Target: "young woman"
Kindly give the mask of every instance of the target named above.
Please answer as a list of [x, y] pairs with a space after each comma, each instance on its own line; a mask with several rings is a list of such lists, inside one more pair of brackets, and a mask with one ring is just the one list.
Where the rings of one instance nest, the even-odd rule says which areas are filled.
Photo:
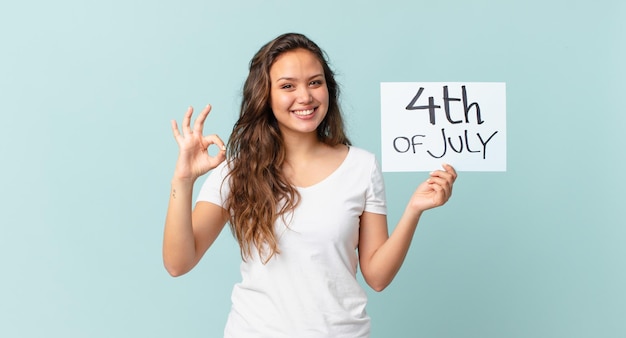
[[[445, 165], [417, 187], [392, 235], [388, 234], [383, 178], [375, 158], [371, 153], [352, 146], [345, 134], [338, 100], [339, 90], [324, 53], [316, 44], [301, 34], [284, 34], [263, 46], [251, 60], [249, 75], [244, 86], [240, 115], [226, 146], [217, 135], [203, 135], [203, 126], [211, 107], [207, 106], [191, 126], [192, 108], [187, 109], [180, 132], [176, 122], [172, 120], [172, 130], [179, 147], [179, 155], [174, 173], [164, 233], [163, 256], [166, 269], [173, 276], [183, 275], [195, 266], [228, 222], [240, 246], [242, 281], [235, 285], [232, 294], [232, 306], [225, 329], [225, 337], [369, 337], [370, 320], [365, 310], [366, 294], [356, 280], [357, 264], [368, 285], [377, 291], [383, 290], [392, 280], [402, 265], [422, 212], [444, 204], [450, 197], [456, 174], [451, 166]], [[204, 184], [192, 212], [192, 188], [195, 181], [210, 170], [210, 174]], [[221, 149], [217, 155], [210, 156], [207, 150], [213, 144]]]

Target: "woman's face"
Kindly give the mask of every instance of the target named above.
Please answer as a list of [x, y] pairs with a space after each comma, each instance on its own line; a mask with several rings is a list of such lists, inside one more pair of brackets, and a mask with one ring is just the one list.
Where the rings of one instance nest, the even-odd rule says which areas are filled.
[[310, 52], [304, 49], [296, 49], [284, 53], [277, 57], [270, 69], [270, 79], [271, 83], [270, 96], [270, 104], [279, 126], [283, 135], [290, 134], [316, 134], [317, 129], [327, 114], [329, 101], [328, 89], [325, 80], [323, 68], [319, 60]]

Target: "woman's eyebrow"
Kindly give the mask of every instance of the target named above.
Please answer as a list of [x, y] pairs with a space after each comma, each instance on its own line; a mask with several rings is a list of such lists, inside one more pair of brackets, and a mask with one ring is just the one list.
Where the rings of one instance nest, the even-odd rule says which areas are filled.
[[[275, 80], [278, 81], [285, 80], [289, 81], [293, 81], [297, 80], [297, 78], [289, 76], [284, 76], [277, 79]], [[319, 73], [309, 77], [309, 79], [311, 79], [319, 77], [324, 77], [324, 75], [323, 73]]]

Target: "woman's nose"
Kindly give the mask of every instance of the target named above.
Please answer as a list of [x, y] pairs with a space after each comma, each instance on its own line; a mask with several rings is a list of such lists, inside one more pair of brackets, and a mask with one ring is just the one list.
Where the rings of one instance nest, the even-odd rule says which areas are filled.
[[313, 98], [309, 88], [305, 87], [304, 88], [300, 87], [302, 88], [298, 91], [298, 98], [297, 96], [298, 103], [304, 104], [308, 104], [312, 102], [313, 100]]

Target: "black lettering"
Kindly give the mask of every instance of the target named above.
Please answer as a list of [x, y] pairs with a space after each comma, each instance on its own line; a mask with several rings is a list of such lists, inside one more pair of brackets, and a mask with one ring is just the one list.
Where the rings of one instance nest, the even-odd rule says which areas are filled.
[[469, 113], [473, 106], [474, 107], [475, 107], [476, 112], [477, 124], [481, 124], [484, 123], [484, 119], [483, 121], [481, 116], [480, 109], [480, 108], [477, 102], [472, 102], [472, 103], [468, 105], [467, 102], [467, 98], [466, 87], [462, 85], [462, 94], [463, 102], [465, 113], [465, 122], [469, 124]]
[[472, 153], [476, 153], [481, 151], [480, 150], [476, 150], [474, 151], [470, 149], [470, 147], [468, 137], [468, 130], [466, 129], [464, 133], [465, 137], [466, 149], [467, 147], [468, 152]]
[[464, 121], [460, 120], [456, 121], [452, 119], [450, 110], [450, 106], [449, 102], [452, 101], [461, 101], [461, 99], [459, 98], [451, 98], [449, 97], [448, 86], [444, 86], [443, 89], [443, 94], [444, 108], [447, 119], [450, 123], [455, 124], [461, 123]]
[[420, 142], [416, 143], [415, 138], [418, 137], [424, 137], [427, 135], [414, 135], [411, 140], [412, 142], [413, 153], [415, 154], [416, 152], [415, 146], [418, 145], [422, 145], [422, 143]]
[[434, 104], [434, 100], [433, 96], [429, 97], [429, 104], [426, 106], [415, 106], [415, 104], [421, 95], [425, 88], [421, 87], [420, 87], [417, 93], [407, 106], [404, 108], [407, 110], [411, 110], [428, 109], [429, 113], [429, 118], [430, 124], [435, 125], [435, 109], [440, 108], [440, 106]]
[[443, 141], [443, 153], [439, 156], [434, 155], [430, 150], [427, 151], [429, 155], [430, 155], [434, 158], [441, 158], [444, 156], [445, 156], [447, 149], [446, 137], [445, 132], [445, 128], [443, 128], [441, 129]]
[[496, 131], [485, 141], [484, 142], [480, 134], [481, 133], [477, 133], [477, 135], [481, 142], [483, 146], [483, 159], [486, 159], [486, 147], [487, 143], [491, 140], [492, 137], [496, 135], [498, 131]]
[[[396, 151], [400, 153], [404, 153], [408, 151], [410, 148], [411, 143], [407, 137], [396, 137], [393, 142], [393, 146]], [[397, 143], [397, 141], [400, 139], [405, 140], [406, 142], [406, 149], [403, 151], [398, 148]]]
[[460, 142], [460, 146], [459, 150], [456, 149], [453, 144], [450, 137], [446, 138], [448, 139], [449, 146], [450, 144], [451, 149], [457, 153], [461, 153], [463, 150], [463, 138], [460, 136], [458, 136]]

